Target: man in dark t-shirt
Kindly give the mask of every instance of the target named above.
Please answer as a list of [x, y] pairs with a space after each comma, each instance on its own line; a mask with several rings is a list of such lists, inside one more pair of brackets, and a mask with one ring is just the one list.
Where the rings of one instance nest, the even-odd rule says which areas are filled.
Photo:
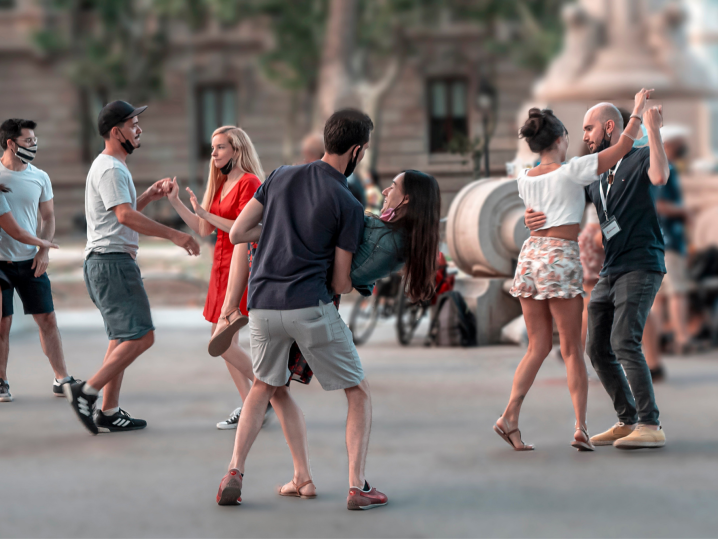
[[[240, 415], [234, 451], [228, 472], [222, 480], [217, 497], [219, 505], [239, 504], [246, 457], [261, 427], [267, 405], [271, 398], [290, 398], [284, 387], [289, 379], [288, 359], [291, 346], [296, 342], [315, 376], [325, 390], [344, 389], [348, 400], [347, 431], [346, 435], [349, 466], [348, 509], [367, 509], [387, 504], [387, 497], [367, 484], [364, 473], [371, 423], [371, 395], [351, 334], [331, 300], [333, 295], [350, 292], [353, 286], [342, 277], [349, 274], [353, 254], [360, 244], [364, 226], [363, 209], [348, 189], [347, 179], [364, 155], [374, 126], [368, 116], [356, 110], [346, 109], [334, 113], [325, 124], [324, 140], [326, 152], [321, 160], [302, 165], [281, 167], [273, 172], [241, 213], [230, 231], [231, 243], [257, 242], [248, 289], [250, 342], [255, 380]], [[309, 470], [295, 471], [293, 492], [284, 495], [314, 496]], [[292, 429], [306, 429], [300, 419]]]
[[[587, 353], [604, 387], [612, 399], [619, 421], [613, 428], [590, 439], [594, 445], [611, 445], [623, 449], [665, 446], [665, 435], [658, 420], [659, 412], [655, 402], [650, 372], [643, 355], [641, 344], [645, 323], [665, 272], [663, 239], [650, 189], [652, 185], [664, 185], [668, 178], [668, 165], [659, 130], [662, 122], [661, 107], [652, 107], [644, 113], [643, 120], [648, 134], [649, 144], [647, 148], [633, 149], [611, 170], [601, 176], [600, 180], [586, 187], [586, 199], [595, 205], [603, 231], [603, 243], [606, 256], [599, 280], [592, 292], [589, 307]], [[583, 126], [584, 140], [593, 154], [617, 143], [623, 128], [623, 121], [617, 108], [609, 103], [600, 103], [586, 113]], [[534, 231], [542, 226], [542, 214], [526, 211], [527, 225]]]

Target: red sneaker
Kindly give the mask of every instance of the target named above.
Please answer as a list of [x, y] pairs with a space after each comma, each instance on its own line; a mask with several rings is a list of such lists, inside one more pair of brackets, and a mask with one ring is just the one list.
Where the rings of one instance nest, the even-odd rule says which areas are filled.
[[375, 488], [371, 488], [368, 492], [356, 487], [351, 487], [347, 499], [347, 508], [350, 510], [365, 510], [385, 505], [388, 503], [388, 499], [386, 495], [380, 492]]
[[223, 478], [220, 484], [216, 500], [219, 505], [241, 505], [242, 474], [236, 469], [231, 469]]

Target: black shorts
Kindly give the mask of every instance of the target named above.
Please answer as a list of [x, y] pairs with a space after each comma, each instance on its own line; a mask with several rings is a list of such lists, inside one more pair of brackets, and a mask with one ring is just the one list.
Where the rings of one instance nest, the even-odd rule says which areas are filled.
[[0, 271], [9, 282], [9, 286], [2, 284], [2, 317], [12, 316], [14, 312], [13, 307], [13, 296], [16, 289], [23, 304], [25, 314], [34, 315], [54, 312], [54, 306], [51, 289], [51, 283], [46, 273], [36, 278], [32, 269], [33, 259], [24, 261], [12, 262], [0, 261]]

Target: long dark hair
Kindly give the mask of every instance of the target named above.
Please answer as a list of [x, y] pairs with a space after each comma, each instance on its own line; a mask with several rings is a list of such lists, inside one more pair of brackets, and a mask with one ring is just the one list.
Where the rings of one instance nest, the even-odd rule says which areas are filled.
[[416, 170], [405, 170], [404, 175], [403, 190], [405, 195], [409, 197], [403, 217], [394, 224], [394, 229], [403, 232], [403, 258], [405, 262], [405, 290], [413, 301], [430, 300], [435, 291], [436, 267], [439, 243], [439, 228], [441, 205], [441, 197], [438, 183], [433, 176]]

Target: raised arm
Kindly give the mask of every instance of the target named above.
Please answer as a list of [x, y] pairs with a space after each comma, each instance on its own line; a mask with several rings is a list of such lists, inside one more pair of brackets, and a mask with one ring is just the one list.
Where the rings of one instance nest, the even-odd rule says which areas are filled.
[[[202, 235], [200, 228], [200, 218], [186, 207], [179, 197], [179, 186], [175, 177], [171, 180], [165, 181], [164, 187], [164, 191], [167, 195], [168, 200], [182, 220], [197, 234]], [[211, 233], [211, 229], [207, 234]]]
[[666, 185], [670, 173], [668, 161], [665, 151], [660, 132], [660, 128], [662, 124], [662, 106], [658, 106], [647, 110], [644, 116], [649, 143], [650, 161], [648, 172], [649, 179], [653, 185]]
[[338, 247], [335, 247], [335, 256], [332, 279], [332, 289], [335, 294], [345, 294], [351, 292], [353, 288], [350, 275], [353, 254]]
[[598, 153], [598, 166], [597, 175], [602, 174], [616, 165], [631, 149], [635, 140], [638, 136], [640, 132], [640, 118], [644, 113], [647, 100], [650, 97], [652, 90], [643, 89], [636, 94], [635, 99], [633, 112], [629, 121], [620, 137], [618, 143]]
[[229, 232], [229, 237], [232, 244], [255, 242], [259, 240], [261, 233], [261, 227], [260, 223], [262, 219], [264, 206], [256, 199], [252, 198], [244, 208], [232, 226]]
[[235, 221], [220, 217], [207, 211], [202, 207], [193, 191], [189, 187], [185, 188], [190, 195], [190, 201], [195, 212], [198, 217], [205, 220], [213, 226], [225, 232], [229, 233]]
[[137, 211], [142, 211], [149, 203], [163, 198], [166, 194], [164, 188], [165, 184], [170, 181], [169, 178], [165, 178], [154, 183], [143, 193], [137, 198]]

